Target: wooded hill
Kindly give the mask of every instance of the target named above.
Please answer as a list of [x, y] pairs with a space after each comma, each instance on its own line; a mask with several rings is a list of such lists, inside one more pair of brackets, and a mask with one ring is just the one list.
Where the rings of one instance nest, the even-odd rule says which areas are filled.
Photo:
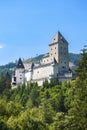
[[76, 72], [77, 76], [75, 80], [69, 80], [71, 81], [60, 83], [55, 77], [49, 84], [47, 80], [42, 84], [44, 85], [39, 87], [38, 88], [37, 83], [31, 83], [26, 85], [24, 84], [12, 90], [10, 84], [10, 78], [8, 73], [4, 76], [0, 78], [0, 130], [87, 130], [87, 52], [83, 51], [81, 60], [80, 61]]

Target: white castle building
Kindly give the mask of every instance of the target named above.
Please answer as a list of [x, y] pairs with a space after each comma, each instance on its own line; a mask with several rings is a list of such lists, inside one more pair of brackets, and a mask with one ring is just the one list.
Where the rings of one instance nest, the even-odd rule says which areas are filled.
[[20, 58], [19, 60], [16, 67], [15, 72], [15, 73], [12, 78], [12, 86], [15, 87], [20, 84], [24, 83], [24, 82], [28, 83], [26, 82], [37, 82], [39, 86], [43, 84], [43, 81], [48, 80], [50, 82], [51, 79], [57, 77], [61, 81], [70, 79], [72, 77], [72, 73], [70, 72], [69, 65], [68, 48], [68, 43], [65, 39], [60, 32], [57, 32], [56, 34], [51, 41], [49, 45], [49, 53], [45, 54], [43, 57], [41, 62], [39, 63], [41, 64], [36, 64], [32, 63], [28, 64], [24, 64]]

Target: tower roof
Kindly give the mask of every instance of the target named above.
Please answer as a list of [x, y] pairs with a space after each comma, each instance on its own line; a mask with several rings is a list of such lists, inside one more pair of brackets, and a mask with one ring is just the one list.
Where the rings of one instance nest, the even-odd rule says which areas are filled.
[[54, 45], [52, 44], [57, 43], [61, 41], [67, 43], [68, 43], [61, 33], [58, 31], [52, 39], [49, 45]]
[[23, 62], [22, 62], [21, 58], [19, 58], [16, 68], [24, 68]]

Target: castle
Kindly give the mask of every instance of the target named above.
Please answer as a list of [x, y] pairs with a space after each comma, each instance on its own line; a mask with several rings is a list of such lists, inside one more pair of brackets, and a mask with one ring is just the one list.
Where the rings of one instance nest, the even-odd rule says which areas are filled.
[[57, 32], [56, 34], [51, 41], [49, 45], [49, 53], [45, 54], [42, 59], [42, 61], [38, 64], [31, 63], [29, 64], [24, 64], [20, 58], [19, 60], [16, 67], [15, 72], [15, 73], [12, 78], [12, 84], [13, 88], [20, 84], [24, 83], [27, 82], [25, 83], [32, 82], [37, 82], [39, 86], [43, 84], [43, 81], [48, 80], [50, 83], [50, 80], [56, 77], [59, 77], [57, 78], [61, 81], [64, 81], [70, 79], [72, 76], [72, 74], [69, 68], [69, 64], [68, 49], [68, 43], [65, 38], [64, 38], [60, 32]]

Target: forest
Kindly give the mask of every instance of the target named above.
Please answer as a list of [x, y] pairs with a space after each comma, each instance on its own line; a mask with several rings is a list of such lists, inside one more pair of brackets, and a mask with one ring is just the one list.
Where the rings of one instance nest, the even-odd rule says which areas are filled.
[[59, 82], [56, 78], [52, 79], [50, 83], [49, 84], [47, 80], [43, 82], [43, 86], [38, 87], [37, 83], [34, 83], [24, 84], [14, 89], [11, 89], [11, 79], [9, 73], [7, 73], [4, 75], [0, 77], [0, 130], [87, 130], [87, 52], [84, 48], [81, 54], [81, 59], [79, 62], [78, 67], [76, 70], [76, 78], [72, 80], [65, 82]]

